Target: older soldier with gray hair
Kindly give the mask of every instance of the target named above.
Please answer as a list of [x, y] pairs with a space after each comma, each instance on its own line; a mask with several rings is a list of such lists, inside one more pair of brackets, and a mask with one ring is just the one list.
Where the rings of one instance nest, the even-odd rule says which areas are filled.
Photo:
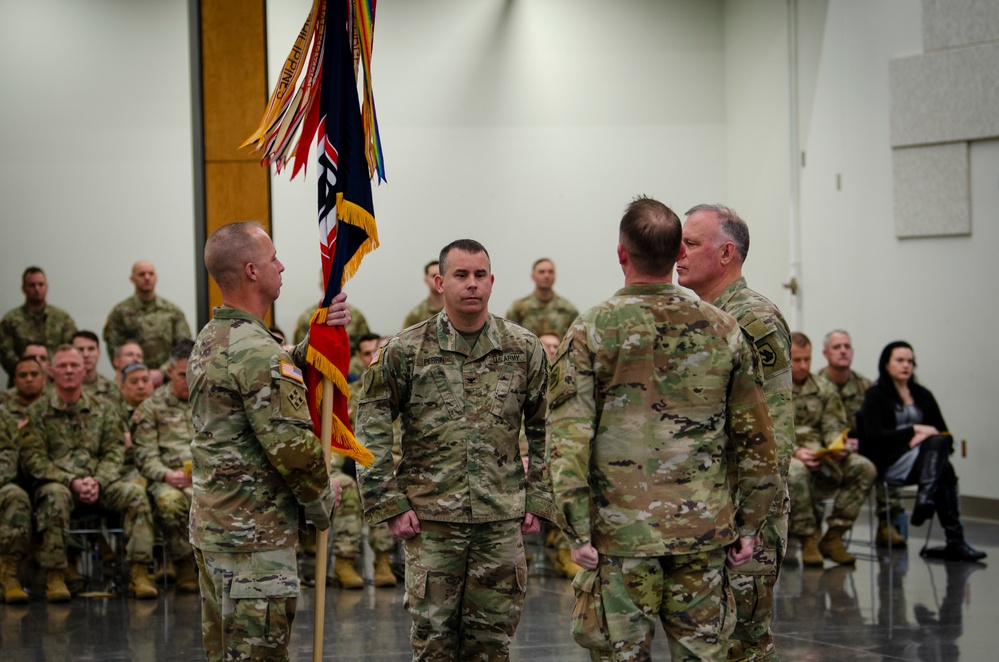
[[783, 557], [786, 553], [790, 504], [786, 483], [795, 437], [790, 360], [790, 330], [777, 306], [760, 294], [749, 288], [742, 274], [742, 267], [749, 253], [750, 236], [747, 224], [730, 207], [702, 204], [689, 209], [683, 229], [684, 254], [677, 262], [678, 281], [681, 286], [690, 288], [703, 300], [735, 316], [744, 333], [752, 340], [760, 357], [764, 379], [763, 388], [773, 423], [777, 447], [780, 484], [752, 560], [729, 573], [737, 608], [737, 624], [731, 638], [728, 660], [779, 660], [770, 626], [775, 587]]
[[[586, 569], [574, 581], [580, 605], [596, 586], [601, 594], [606, 621], [591, 628], [586, 645], [615, 660], [649, 659], [656, 619], [663, 623], [673, 660], [724, 659], [735, 620], [733, 597], [726, 576], [726, 560], [734, 567], [749, 562], [779, 484], [773, 428], [761, 385], [763, 380], [753, 348], [732, 316], [684, 294], [672, 284], [673, 265], [683, 254], [680, 219], [664, 204], [642, 196], [629, 205], [621, 221], [617, 254], [626, 284], [613, 297], [582, 314], [568, 331], [550, 372], [548, 420], [550, 465], [557, 508], [572, 546], [572, 559]], [[738, 465], [736, 491], [730, 486], [731, 463]]]
[[[494, 278], [486, 249], [478, 242], [466, 239], [453, 242], [441, 250], [437, 290], [443, 294], [445, 310], [393, 337], [372, 362], [365, 376], [357, 417], [361, 438], [374, 455], [374, 464], [358, 473], [365, 513], [370, 524], [387, 520], [392, 534], [406, 541], [406, 607], [412, 618], [411, 640], [414, 660], [504, 660], [521, 616], [526, 590], [526, 559], [522, 536], [540, 530], [538, 517], [553, 518], [552, 502], [543, 462], [545, 397], [547, 362], [539, 340], [527, 331], [487, 311]], [[401, 418], [401, 460], [397, 470], [392, 459], [393, 421]], [[527, 433], [529, 463], [525, 473], [518, 438], [522, 423]]]
[[[195, 436], [192, 443], [193, 481], [190, 534], [200, 574], [203, 643], [209, 660], [285, 659], [299, 592], [296, 553], [299, 504], [319, 529], [329, 528], [333, 506], [339, 501], [340, 487], [329, 475], [320, 442], [313, 433], [306, 402], [306, 389], [302, 373], [307, 345], [301, 344], [288, 354], [262, 320], [280, 293], [283, 268], [269, 237], [258, 222], [224, 224], [207, 239], [204, 255], [206, 267], [222, 292], [223, 305], [214, 310], [214, 318], [200, 332], [190, 358], [187, 375]], [[342, 293], [329, 310], [328, 323], [346, 324], [349, 318]]]

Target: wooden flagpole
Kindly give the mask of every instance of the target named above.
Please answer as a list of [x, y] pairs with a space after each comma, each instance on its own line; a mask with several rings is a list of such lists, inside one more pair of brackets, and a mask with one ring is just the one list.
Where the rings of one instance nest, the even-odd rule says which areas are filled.
[[[313, 651], [313, 662], [321, 662], [323, 655], [323, 643], [325, 616], [325, 596], [327, 576], [328, 544], [329, 529], [317, 532], [315, 571], [315, 593]], [[321, 420], [320, 439], [323, 450], [325, 463], [329, 471], [331, 457], [332, 413], [335, 386], [329, 378], [323, 377], [323, 397], [321, 405]]]

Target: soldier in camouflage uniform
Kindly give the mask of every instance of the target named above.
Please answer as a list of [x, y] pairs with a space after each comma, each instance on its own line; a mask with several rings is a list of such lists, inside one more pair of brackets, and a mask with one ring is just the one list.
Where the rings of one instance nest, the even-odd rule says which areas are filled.
[[[365, 514], [369, 524], [387, 520], [392, 534], [406, 541], [406, 607], [412, 618], [411, 640], [414, 660], [460, 660], [505, 659], [521, 614], [526, 588], [527, 566], [522, 536], [539, 531], [539, 516], [551, 520], [553, 509], [543, 462], [545, 395], [547, 362], [537, 337], [487, 311], [493, 281], [488, 254], [482, 244], [468, 239], [452, 242], [441, 251], [437, 287], [444, 295], [444, 311], [396, 335], [384, 346], [365, 374], [357, 415], [359, 438], [375, 456], [370, 468], [357, 471]], [[401, 461], [396, 469], [392, 454], [394, 420], [401, 419]], [[530, 459], [526, 476], [518, 444], [521, 425], [525, 425]]]
[[[291, 354], [283, 349], [262, 320], [280, 293], [282, 265], [267, 234], [257, 222], [226, 224], [209, 236], [204, 253], [205, 266], [222, 291], [223, 305], [214, 310], [214, 318], [199, 333], [187, 369], [195, 437], [191, 446], [193, 495], [190, 517], [190, 537], [200, 573], [203, 643], [209, 660], [287, 660], [289, 640], [299, 592], [296, 553], [299, 504], [319, 529], [329, 528], [332, 510], [339, 497], [339, 485], [329, 477], [320, 442], [313, 433], [302, 372], [307, 346], [300, 343]], [[349, 318], [342, 294], [329, 309], [328, 324], [345, 323]]]
[[[357, 572], [354, 565], [360, 551], [363, 522], [359, 491], [355, 479], [344, 472], [345, 457], [337, 455], [331, 458], [331, 471], [340, 482], [343, 490], [343, 498], [332, 524], [333, 549], [335, 557], [333, 584], [346, 589], [362, 589], [365, 581]], [[389, 532], [387, 524], [383, 522], [369, 526], [369, 544], [375, 555], [373, 584], [377, 587], [394, 587], [398, 583], [391, 569], [391, 553], [396, 547], [396, 540]], [[365, 371], [370, 364], [378, 350], [380, 338], [377, 334], [370, 333], [360, 336], [357, 355]], [[356, 426], [356, 405], [359, 388], [352, 388], [349, 405], [352, 426]]]
[[99, 340], [98, 336], [91, 331], [82, 330], [75, 333], [72, 338], [71, 343], [82, 356], [85, 368], [84, 385], [84, 390], [99, 397], [104, 398], [116, 403], [121, 403], [121, 393], [118, 384], [98, 373], [97, 366], [100, 357]]
[[[854, 352], [849, 334], [845, 330], [837, 329], [826, 334], [823, 344], [823, 353], [828, 365], [818, 372], [817, 379], [827, 381], [837, 392], [843, 404], [851, 429], [849, 442], [852, 448], [857, 449], [860, 430], [858, 425], [857, 416], [863, 404], [865, 393], [871, 386], [870, 380], [851, 369]], [[901, 487], [889, 487], [887, 502], [884, 490], [879, 487], [875, 490], [877, 500], [879, 523], [876, 535], [876, 544], [880, 546], [905, 546], [906, 540], [895, 528], [889, 513], [903, 513], [901, 498]]]
[[428, 288], [428, 297], [415, 307], [406, 315], [403, 325], [404, 329], [414, 325], [439, 313], [443, 308], [443, 295], [436, 288], [435, 280], [439, 272], [439, 260], [434, 260], [425, 264], [425, 270], [424, 282]]
[[191, 472], [185, 472], [185, 462], [190, 469], [191, 455], [191, 444], [194, 434], [187, 378], [187, 367], [193, 344], [192, 340], [182, 340], [173, 348], [168, 364], [169, 382], [161, 386], [136, 409], [136, 425], [132, 435], [137, 464], [143, 477], [148, 481], [148, 490], [155, 507], [154, 511], [157, 524], [162, 531], [168, 556], [176, 568], [177, 588], [185, 593], [199, 591], [193, 553], [189, 541], [189, 514], [191, 502]]
[[[742, 274], [742, 267], [748, 254], [750, 237], [747, 224], [731, 209], [722, 205], [698, 205], [687, 212], [683, 232], [685, 253], [677, 262], [678, 283], [682, 286], [690, 288], [703, 300], [736, 317], [740, 327], [753, 342], [760, 357], [764, 379], [763, 388], [774, 427], [780, 481], [777, 497], [772, 504], [751, 561], [728, 573], [736, 601], [737, 623], [730, 640], [729, 660], [767, 660], [773, 662], [779, 659], [770, 626], [775, 586], [786, 549], [790, 501], [787, 491], [787, 473], [794, 446], [794, 413], [791, 399], [790, 330], [779, 309], [769, 300], [749, 288]], [[731, 480], [738, 479], [734, 471]]]
[[14, 370], [14, 385], [11, 390], [0, 393], [0, 409], [14, 420], [20, 420], [28, 406], [43, 396], [47, 385], [47, 380], [42, 367], [35, 358], [23, 358], [16, 362]]
[[134, 295], [115, 305], [109, 314], [104, 327], [103, 336], [110, 355], [126, 340], [135, 340], [142, 346], [145, 361], [153, 370], [152, 375], [155, 385], [161, 384], [164, 377], [160, 369], [167, 361], [171, 350], [181, 339], [191, 339], [191, 330], [180, 307], [154, 294], [157, 278], [154, 266], [150, 261], [140, 260], [133, 265], [130, 280], [134, 286]]
[[[788, 486], [791, 500], [790, 534], [802, 540], [802, 563], [809, 566], [821, 566], [825, 557], [839, 564], [853, 565], [856, 560], [846, 549], [843, 536], [852, 526], [869, 493], [877, 472], [872, 462], [848, 447], [825, 457], [819, 457], [816, 452], [829, 447], [849, 426], [843, 405], [834, 388], [824, 381], [817, 380], [810, 372], [812, 347], [809, 339], [802, 333], [794, 332], [792, 336], [791, 356], [793, 389], [792, 396], [795, 411], [796, 447], [789, 469]], [[828, 529], [819, 540], [822, 510], [821, 499], [835, 496], [833, 510], [827, 519]]]
[[[667, 206], [646, 197], [630, 203], [621, 222], [618, 258], [625, 276], [625, 288], [578, 318], [567, 333], [552, 368], [549, 387], [548, 448], [556, 505], [573, 548], [573, 559], [588, 571], [576, 576], [577, 599], [585, 588], [598, 583], [605, 613], [602, 647], [589, 642], [601, 655], [617, 660], [649, 660], [656, 619], [663, 623], [673, 660], [723, 659], [735, 621], [733, 598], [726, 576], [726, 559], [733, 567], [749, 561], [779, 485], [774, 436], [755, 353], [733, 317], [685, 295], [671, 283], [673, 266], [682, 249], [680, 220]], [[738, 464], [738, 490], [731, 490], [729, 464]]]
[[19, 455], [16, 421], [5, 414], [0, 414], [0, 600], [9, 604], [26, 603], [28, 598], [19, 581], [18, 572], [22, 561], [28, 553], [30, 540], [31, 514], [31, 506], [27, 492], [17, 484]]
[[115, 349], [112, 355], [112, 364], [115, 369], [115, 383], [120, 384], [122, 380], [122, 371], [125, 366], [134, 363], [144, 363], [144, 356], [142, 348], [137, 341], [129, 339], [124, 342]]
[[562, 337], [579, 312], [570, 302], [554, 293], [553, 287], [555, 280], [555, 266], [549, 258], [540, 258], [533, 264], [531, 277], [536, 286], [532, 293], [513, 302], [505, 317], [537, 335], [544, 333], [553, 333]]
[[0, 322], [0, 363], [9, 376], [8, 387], [12, 386], [14, 365], [23, 354], [30, 341], [42, 344], [51, 352], [59, 345], [68, 343], [77, 329], [73, 319], [65, 311], [47, 304], [46, 299], [48, 287], [45, 275], [41, 268], [34, 266], [25, 269], [22, 276], [22, 291], [26, 297], [24, 305], [8, 311]]
[[82, 358], [72, 346], [66, 345], [56, 349], [52, 364], [54, 388], [52, 393], [29, 406], [20, 432], [21, 460], [28, 474], [39, 482], [34, 494], [36, 523], [42, 538], [38, 561], [47, 574], [46, 598], [51, 602], [67, 601], [71, 597], [65, 583], [66, 558], [66, 532], [72, 511], [80, 506], [94, 506], [122, 514], [126, 543], [126, 556], [129, 563], [129, 594], [138, 598], [154, 598], [157, 594], [147, 575], [148, 564], [152, 562], [153, 540], [151, 514], [144, 489], [133, 482], [119, 480], [124, 453], [125, 424], [114, 405], [83, 392], [82, 381], [84, 370]]

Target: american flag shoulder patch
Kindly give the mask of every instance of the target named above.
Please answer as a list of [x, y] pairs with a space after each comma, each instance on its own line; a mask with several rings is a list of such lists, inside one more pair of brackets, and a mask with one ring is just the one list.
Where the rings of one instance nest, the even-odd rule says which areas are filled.
[[304, 379], [302, 371], [296, 366], [288, 362], [282, 361], [280, 365], [280, 371], [283, 377], [284, 376], [304, 384]]

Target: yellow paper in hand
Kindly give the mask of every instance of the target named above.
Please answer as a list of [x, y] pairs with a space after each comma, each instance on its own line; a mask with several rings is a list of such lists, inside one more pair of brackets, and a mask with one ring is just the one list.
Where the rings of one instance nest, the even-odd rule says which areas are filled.
[[846, 428], [828, 447], [815, 451], [816, 457], [821, 458], [828, 457], [843, 451], [848, 450], [846, 442], [850, 428]]

